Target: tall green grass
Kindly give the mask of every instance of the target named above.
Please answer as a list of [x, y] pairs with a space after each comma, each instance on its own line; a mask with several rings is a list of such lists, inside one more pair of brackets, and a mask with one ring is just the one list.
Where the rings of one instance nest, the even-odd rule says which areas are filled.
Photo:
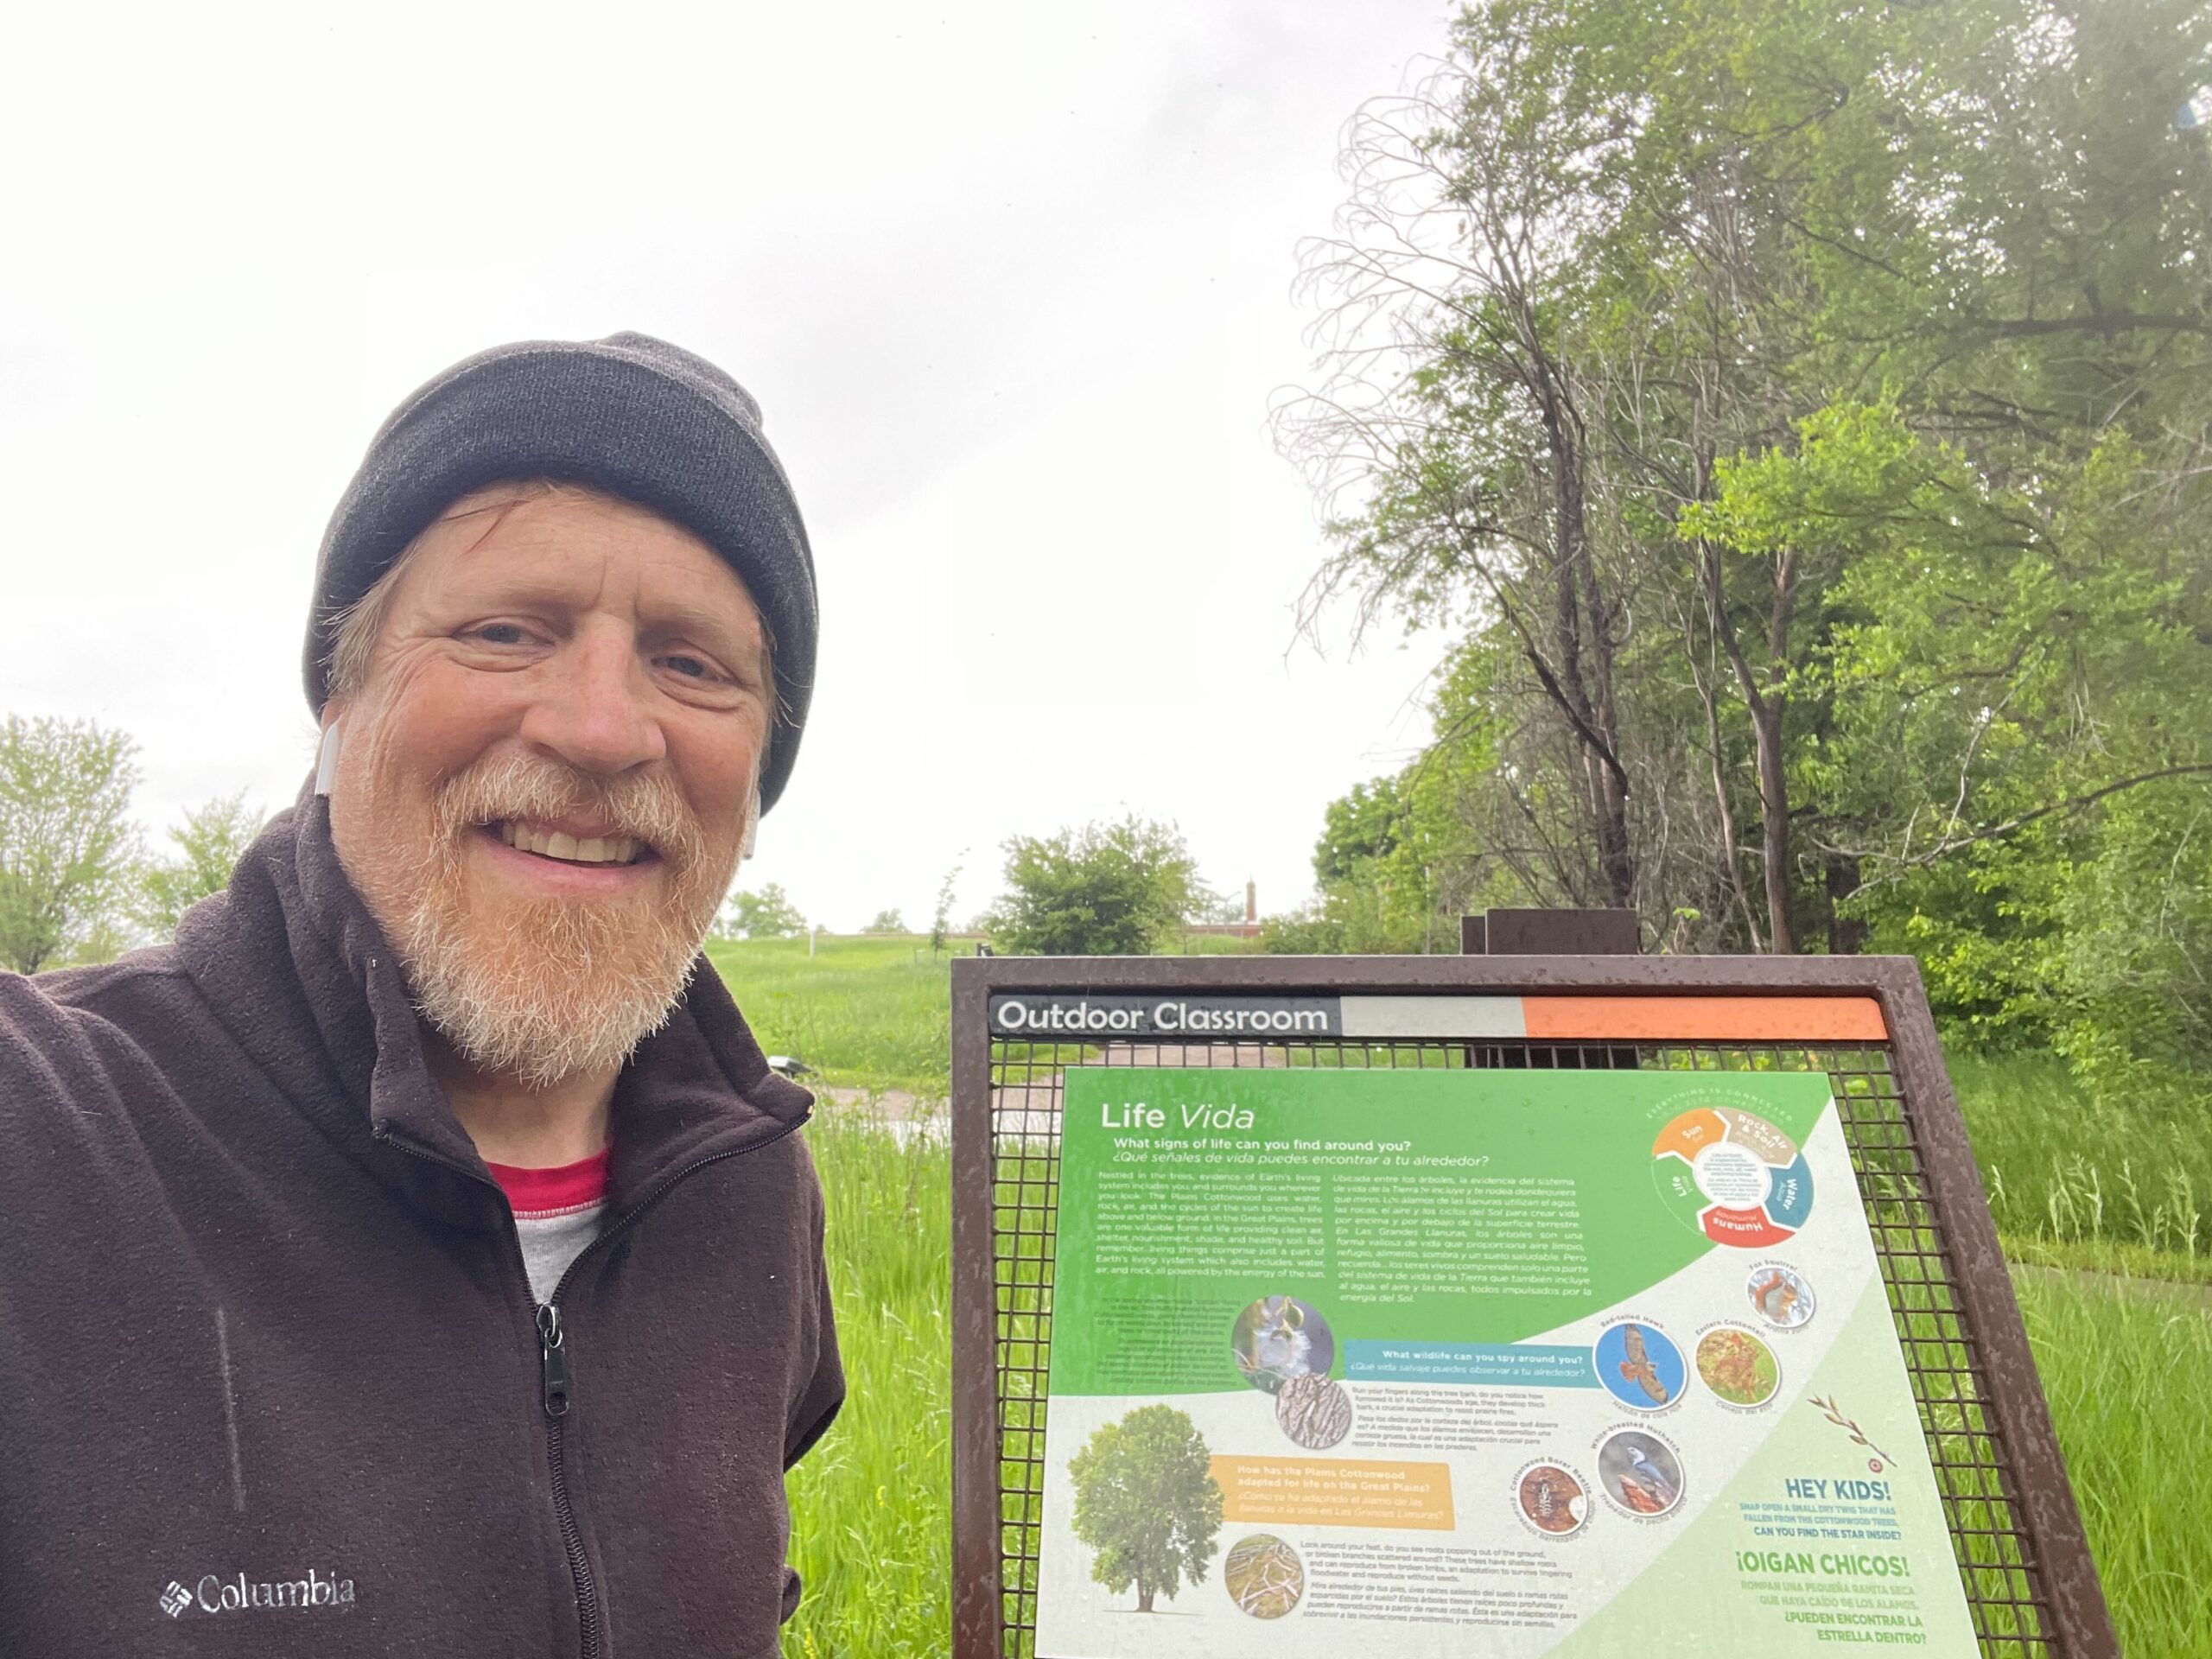
[[799, 1611], [783, 1635], [785, 1659], [939, 1659], [950, 1641], [950, 1154], [942, 1136], [895, 1137], [887, 1126], [853, 1110], [819, 1114], [807, 1132], [826, 1196], [826, 1249], [849, 1404], [825, 1437], [786, 1478], [793, 1518], [792, 1557], [806, 1586]]
[[2014, 1255], [2183, 1277], [2212, 1276], [2212, 1100], [2187, 1101], [2157, 1093], [2120, 1101], [2094, 1099], [2079, 1087], [2058, 1058], [2044, 1055], [1955, 1058], [1949, 1066], [1998, 1228]]
[[2202, 1289], [2030, 1268], [2015, 1271], [2016, 1288], [2071, 1482], [2125, 1654], [2132, 1659], [2212, 1659], [2212, 1300]]

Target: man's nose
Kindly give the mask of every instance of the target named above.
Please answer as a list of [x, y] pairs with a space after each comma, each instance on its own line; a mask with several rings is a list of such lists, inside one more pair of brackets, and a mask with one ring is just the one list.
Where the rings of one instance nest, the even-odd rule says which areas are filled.
[[623, 630], [588, 628], [576, 634], [549, 664], [543, 694], [534, 699], [519, 731], [524, 741], [558, 756], [582, 772], [613, 778], [640, 764], [661, 760], [666, 753], [665, 736], [652, 708], [654, 691], [632, 642]]

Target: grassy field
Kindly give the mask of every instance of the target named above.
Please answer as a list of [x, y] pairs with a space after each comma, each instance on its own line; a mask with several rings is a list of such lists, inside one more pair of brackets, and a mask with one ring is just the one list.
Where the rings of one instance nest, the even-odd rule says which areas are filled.
[[766, 1050], [802, 1058], [833, 1085], [901, 1090], [936, 1098], [946, 1093], [950, 1069], [948, 958], [932, 957], [925, 940], [906, 936], [822, 937], [810, 950], [806, 938], [711, 944], [708, 951]]
[[2212, 1130], [2205, 1102], [2190, 1109], [2158, 1096], [2137, 1103], [2091, 1103], [2054, 1058], [2039, 1056], [1956, 1058], [1950, 1067], [1995, 1218], [2012, 1255], [2050, 1262], [2202, 1280], [2212, 1276]]
[[815, 1659], [934, 1659], [946, 1652], [950, 1626], [949, 1151], [942, 1140], [899, 1139], [859, 1111], [825, 1113], [807, 1132], [824, 1184], [833, 1296], [851, 1407], [787, 1480], [794, 1521], [792, 1558], [805, 1583], [805, 1599], [784, 1637], [785, 1655]]
[[[2212, 1242], [2196, 1206], [2212, 1190], [2212, 1139], [2171, 1108], [2096, 1108], [2046, 1058], [1955, 1061], [1952, 1070], [2005, 1243], [2040, 1371], [2126, 1653], [2136, 1659], [2212, 1659], [2212, 1526], [2204, 1515], [2212, 1450], [2212, 1290], [2145, 1280], [2212, 1280]], [[896, 1135], [859, 1108], [825, 1110], [810, 1133], [830, 1202], [830, 1255], [839, 1324], [855, 1406], [791, 1478], [795, 1553], [809, 1595], [784, 1638], [786, 1659], [893, 1659], [944, 1652], [949, 1632], [949, 1157], [942, 1141]], [[830, 1084], [944, 1093], [948, 969], [910, 939], [823, 939], [810, 959], [804, 941], [740, 944], [712, 952], [767, 1047], [805, 1057]]]
[[2207, 1430], [2208, 1378], [2212, 1378], [2212, 1299], [2201, 1288], [2022, 1266], [2013, 1274], [2031, 1345], [2125, 1654], [2132, 1659], [2204, 1659], [2212, 1654], [2212, 1529], [2205, 1507], [2212, 1491], [2212, 1430]]

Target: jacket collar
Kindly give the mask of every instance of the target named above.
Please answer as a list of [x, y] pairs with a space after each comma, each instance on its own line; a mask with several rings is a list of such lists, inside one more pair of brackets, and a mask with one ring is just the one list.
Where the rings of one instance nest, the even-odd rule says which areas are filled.
[[[246, 852], [225, 893], [187, 912], [176, 934], [179, 959], [226, 1029], [296, 1108], [380, 1182], [442, 1220], [480, 1228], [504, 1215], [486, 1169], [425, 1060], [419, 1025], [397, 958], [342, 868], [331, 839], [327, 799], [304, 791], [295, 806], [275, 817]], [[805, 1121], [812, 1096], [772, 1071], [717, 974], [702, 955], [669, 1024], [639, 1046], [616, 1083], [610, 1210], [619, 1214], [690, 1164], [774, 1139]]]

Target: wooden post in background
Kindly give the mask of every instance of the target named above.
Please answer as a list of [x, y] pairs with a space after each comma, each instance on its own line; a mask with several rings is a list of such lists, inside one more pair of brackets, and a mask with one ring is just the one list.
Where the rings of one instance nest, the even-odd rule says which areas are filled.
[[[1462, 918], [1462, 954], [1608, 956], [1639, 954], [1640, 944], [1637, 912], [1624, 909], [1595, 908], [1523, 909], [1492, 908], [1484, 918]], [[1470, 922], [1475, 925], [1479, 941], [1471, 949], [1468, 944]]]
[[[1637, 913], [1631, 910], [1611, 908], [1491, 908], [1485, 916], [1461, 917], [1461, 955], [1634, 956], [1639, 954], [1640, 938]], [[1640, 1061], [1635, 1048], [1628, 1046], [1558, 1048], [1468, 1046], [1465, 1061], [1470, 1068], [1600, 1069], [1637, 1069]]]

